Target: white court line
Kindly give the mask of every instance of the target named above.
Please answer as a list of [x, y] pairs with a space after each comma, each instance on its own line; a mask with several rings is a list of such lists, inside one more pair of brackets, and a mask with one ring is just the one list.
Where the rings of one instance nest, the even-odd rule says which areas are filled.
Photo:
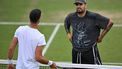
[[[29, 22], [0, 22], [0, 25], [25, 25], [29, 24]], [[38, 24], [41, 25], [47, 25], [51, 26], [54, 25], [54, 26], [58, 24], [60, 24], [62, 26], [65, 24], [63, 23], [52, 23], [46, 22], [42, 22]], [[122, 27], [122, 24], [114, 24], [114, 27]]]
[[[0, 25], [25, 25], [29, 24], [29, 22], [0, 22]], [[45, 22], [40, 22], [39, 25], [52, 25], [50, 26], [54, 25], [54, 26], [58, 24], [63, 25], [65, 24], [63, 23], [51, 23], [47, 22], [49, 23]]]
[[107, 64], [114, 65], [122, 65], [122, 63], [115, 63], [117, 62], [113, 63], [107, 62], [103, 62], [103, 64]]
[[60, 27], [60, 24], [57, 24], [56, 26], [49, 39], [46, 46], [45, 47], [42, 53], [44, 56], [46, 52], [54, 38]]
[[122, 27], [122, 24], [114, 24], [113, 27]]

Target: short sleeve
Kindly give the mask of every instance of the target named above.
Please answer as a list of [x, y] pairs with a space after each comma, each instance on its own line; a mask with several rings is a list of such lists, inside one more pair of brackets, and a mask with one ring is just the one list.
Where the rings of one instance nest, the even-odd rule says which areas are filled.
[[36, 46], [42, 46], [46, 45], [46, 43], [45, 36], [43, 35], [39, 37], [38, 41], [38, 45]]
[[108, 24], [110, 19], [99, 14], [97, 14], [96, 19], [96, 24], [99, 28], [103, 29], [107, 29], [106, 28]]
[[71, 26], [70, 19], [70, 15], [72, 14], [70, 14], [65, 18], [64, 25], [65, 29], [68, 34], [70, 31], [70, 24]]

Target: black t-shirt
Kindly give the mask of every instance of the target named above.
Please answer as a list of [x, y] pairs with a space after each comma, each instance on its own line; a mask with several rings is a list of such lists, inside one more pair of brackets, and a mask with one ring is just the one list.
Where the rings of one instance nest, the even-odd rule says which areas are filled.
[[72, 13], [71, 13], [66, 17], [64, 27], [65, 25], [65, 29], [67, 33], [70, 32], [70, 27], [72, 27], [72, 33], [73, 35], [72, 40], [72, 44], [74, 48], [79, 48], [77, 49], [83, 48], [87, 48], [91, 47], [95, 44], [98, 37], [100, 33], [101, 28], [102, 29], [105, 29], [107, 26], [109, 22], [109, 19], [99, 14], [88, 11], [87, 11], [85, 16], [83, 17], [79, 17], [76, 12]]

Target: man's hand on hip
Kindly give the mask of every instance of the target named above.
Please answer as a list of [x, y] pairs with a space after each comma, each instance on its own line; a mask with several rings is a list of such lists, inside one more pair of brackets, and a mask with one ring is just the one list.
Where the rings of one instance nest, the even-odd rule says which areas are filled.
[[97, 43], [101, 43], [102, 41], [102, 39], [100, 35], [97, 40]]
[[72, 41], [72, 34], [70, 33], [67, 34], [69, 40]]

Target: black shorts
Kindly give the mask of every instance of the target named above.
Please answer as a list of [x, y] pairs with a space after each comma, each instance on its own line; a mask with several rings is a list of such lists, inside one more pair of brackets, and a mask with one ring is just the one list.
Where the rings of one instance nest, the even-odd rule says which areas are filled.
[[72, 63], [85, 64], [96, 64], [101, 65], [102, 64], [101, 61], [98, 50], [97, 46], [94, 46], [85, 51], [78, 51], [73, 48], [72, 51]]

